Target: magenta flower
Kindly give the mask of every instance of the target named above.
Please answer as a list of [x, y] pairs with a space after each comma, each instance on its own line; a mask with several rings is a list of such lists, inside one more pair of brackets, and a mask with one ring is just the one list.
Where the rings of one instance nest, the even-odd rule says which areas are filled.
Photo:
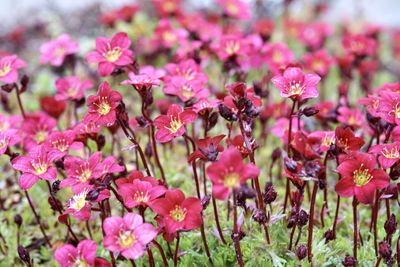
[[272, 82], [281, 92], [281, 97], [288, 97], [297, 100], [301, 101], [306, 99], [318, 97], [317, 85], [321, 78], [315, 74], [303, 74], [301, 68], [297, 67], [289, 67], [284, 71], [283, 75], [279, 75], [272, 78]]
[[118, 190], [118, 194], [122, 197], [124, 202], [127, 207], [132, 208], [139, 206], [144, 206], [144, 207], [148, 206], [150, 202], [156, 199], [161, 196], [166, 192], [166, 187], [158, 185], [154, 185], [149, 182], [138, 179], [134, 179], [132, 183], [125, 183], [119, 186]]
[[334, 59], [330, 56], [326, 50], [317, 50], [319, 51], [304, 54], [303, 59], [305, 67], [308, 70], [317, 73], [319, 76], [324, 77], [327, 75], [331, 67], [334, 63]]
[[235, 148], [229, 148], [222, 153], [218, 161], [212, 163], [207, 169], [207, 174], [211, 181], [213, 185], [212, 190], [213, 197], [223, 200], [227, 199], [233, 191], [241, 185], [245, 183], [249, 179], [253, 179], [259, 175], [259, 169], [253, 163], [244, 164], [242, 156], [240, 152]]
[[236, 34], [233, 34], [229, 35], [223, 35], [219, 41], [219, 43], [214, 44], [213, 48], [218, 56], [219, 60], [225, 61], [233, 57], [246, 56], [249, 51], [249, 46], [247, 42], [240, 35]]
[[84, 96], [84, 91], [93, 87], [93, 82], [90, 80], [82, 80], [77, 76], [68, 76], [70, 77], [66, 77], [58, 79], [57, 79], [55, 84], [56, 90], [57, 92], [55, 96], [56, 100], [78, 100], [83, 98]]
[[82, 148], [83, 148], [83, 143], [75, 141], [75, 137], [76, 137], [75, 131], [71, 130], [66, 130], [68, 131], [62, 132], [56, 131], [51, 133], [48, 138], [44, 144], [48, 150], [52, 150], [57, 154], [55, 158], [60, 159], [66, 155], [67, 155], [69, 149], [74, 150], [78, 150]]
[[148, 90], [153, 86], [159, 86], [161, 82], [161, 80], [154, 76], [149, 74], [136, 74], [132, 72], [129, 72], [128, 75], [129, 79], [121, 82], [122, 85], [131, 85], [137, 90], [141, 92], [147, 91]]
[[163, 198], [155, 200], [151, 203], [151, 207], [160, 217], [160, 225], [163, 225], [167, 234], [172, 234], [182, 230], [187, 231], [200, 227], [202, 223], [202, 208], [200, 200], [196, 198], [192, 197], [186, 198], [183, 192], [179, 189], [172, 190], [168, 190]]
[[127, 34], [123, 32], [119, 32], [110, 39], [103, 37], [96, 37], [96, 51], [90, 52], [87, 56], [87, 61], [90, 63], [99, 63], [98, 70], [101, 76], [107, 76], [111, 74], [115, 69], [119, 67], [123, 67], [133, 63], [133, 52], [129, 49], [131, 42]]
[[98, 179], [101, 175], [101, 168], [96, 166], [101, 162], [101, 152], [96, 152], [90, 156], [87, 161], [75, 156], [69, 156], [65, 158], [64, 163], [64, 167], [67, 174], [67, 178], [61, 181], [60, 186], [62, 188], [70, 186], [72, 187], [72, 193], [76, 194], [80, 193], [87, 189], [89, 190], [92, 186], [89, 184], [91, 179]]
[[3, 83], [9, 84], [17, 82], [18, 78], [18, 69], [26, 67], [26, 63], [15, 55], [11, 55], [9, 56], [5, 56], [1, 58], [0, 59], [0, 81], [5, 82]]
[[159, 23], [154, 31], [156, 38], [156, 39], [163, 47], [167, 48], [171, 48], [177, 44], [180, 44], [186, 40], [188, 33], [185, 29], [181, 28], [179, 28], [175, 29], [169, 19], [160, 19]]
[[200, 99], [200, 100], [196, 102], [193, 106], [193, 111], [194, 111], [199, 114], [203, 114], [203, 113], [208, 111], [209, 112], [214, 109], [218, 107], [218, 106], [221, 101], [217, 99], [208, 100], [206, 99]]
[[62, 34], [57, 38], [48, 42], [44, 43], [40, 48], [41, 55], [40, 58], [40, 64], [49, 64], [53, 66], [58, 67], [62, 65], [66, 56], [74, 54], [78, 52], [78, 43], [72, 39], [68, 34]]
[[67, 209], [64, 212], [64, 214], [71, 214], [74, 218], [85, 221], [89, 220], [91, 215], [91, 206], [90, 202], [86, 200], [87, 195], [88, 191], [84, 190], [80, 193], [76, 194], [69, 200]]
[[107, 82], [102, 82], [99, 86], [97, 94], [89, 96], [87, 101], [88, 105], [88, 110], [86, 114], [83, 119], [83, 123], [93, 122], [103, 126], [110, 126], [115, 123], [116, 119], [116, 108], [120, 103], [122, 99], [122, 95], [117, 91], [112, 90]]
[[154, 121], [154, 125], [158, 130], [156, 133], [156, 141], [163, 143], [168, 142], [177, 137], [182, 136], [186, 132], [185, 125], [189, 124], [194, 122], [197, 116], [197, 114], [191, 110], [187, 109], [183, 110], [181, 106], [172, 103], [168, 110], [167, 115], [161, 115], [157, 117]]
[[389, 144], [375, 145], [370, 148], [368, 152], [373, 153], [378, 155], [378, 161], [383, 169], [387, 169], [390, 168], [396, 163], [400, 160], [400, 142], [395, 142], [397, 143]]
[[103, 228], [105, 235], [103, 242], [105, 248], [113, 252], [121, 253], [126, 259], [136, 259], [142, 256], [146, 248], [146, 245], [152, 241], [156, 237], [158, 233], [154, 226], [148, 223], [143, 223], [143, 220], [141, 216], [133, 213], [128, 213], [123, 218], [116, 216], [109, 217], [104, 220]]
[[91, 240], [83, 240], [79, 242], [77, 248], [69, 244], [65, 244], [56, 250], [54, 255], [56, 260], [60, 265], [62, 267], [75, 267], [80, 266], [89, 267], [95, 267], [96, 253], [97, 246], [95, 242]]
[[191, 99], [202, 99], [206, 98], [209, 94], [209, 90], [204, 87], [202, 83], [196, 80], [189, 81], [181, 77], [173, 77], [170, 82], [166, 83], [163, 90], [164, 93], [170, 95], [178, 96], [181, 101], [185, 102]]
[[20, 130], [24, 133], [24, 141], [23, 139], [24, 148], [29, 151], [31, 148], [44, 143], [47, 139], [51, 131], [56, 127], [57, 121], [53, 118], [44, 113], [40, 112], [35, 112], [37, 113], [28, 114], [22, 123]]
[[262, 51], [264, 54], [264, 59], [267, 65], [271, 71], [275, 74], [279, 74], [280, 69], [284, 68], [289, 64], [293, 62], [295, 58], [294, 54], [288, 47], [285, 43], [277, 42], [279, 43], [268, 43], [263, 46]]
[[27, 190], [31, 188], [39, 179], [50, 180], [54, 180], [57, 175], [56, 169], [52, 165], [56, 158], [56, 153], [50, 152], [47, 151], [44, 146], [37, 146], [32, 148], [26, 156], [19, 156], [12, 161], [13, 168], [17, 170], [23, 172], [19, 179], [19, 185], [23, 190]]
[[225, 14], [231, 17], [236, 19], [245, 20], [250, 18], [250, 7], [248, 2], [247, 1], [239, 0], [216, 0], [216, 1], [223, 9]]
[[357, 129], [361, 127], [363, 122], [364, 122], [364, 116], [358, 109], [345, 107], [342, 107], [338, 108], [338, 115], [337, 120], [345, 125], [352, 127], [355, 129]]
[[208, 80], [207, 76], [202, 71], [199, 65], [197, 65], [195, 61], [192, 59], [186, 59], [188, 60], [181, 61], [177, 64], [173, 63], [170, 63], [165, 66], [166, 72], [167, 70], [167, 75], [163, 78], [165, 82], [169, 82], [173, 77], [178, 76], [190, 81], [193, 80], [200, 81], [198, 82], [206, 83]]
[[1, 131], [0, 132], [0, 155], [4, 154], [7, 151], [8, 147], [12, 146], [21, 142], [21, 138], [19, 135], [17, 130], [13, 129], [7, 129], [9, 130]]
[[125, 167], [116, 163], [116, 160], [114, 156], [107, 156], [102, 162], [95, 167], [94, 171], [95, 173], [99, 173], [100, 176], [103, 176], [107, 174], [118, 173], [119, 173], [125, 170]]

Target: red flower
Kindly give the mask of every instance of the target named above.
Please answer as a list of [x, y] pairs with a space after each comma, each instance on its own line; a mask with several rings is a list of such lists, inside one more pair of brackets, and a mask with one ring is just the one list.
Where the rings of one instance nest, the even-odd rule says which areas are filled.
[[245, 164], [244, 165], [241, 153], [235, 148], [229, 148], [222, 153], [219, 160], [211, 164], [207, 169], [207, 174], [213, 184], [213, 196], [218, 199], [225, 200], [230, 196], [231, 192], [246, 182], [246, 180], [254, 178], [259, 175], [259, 169], [253, 163]]
[[58, 100], [53, 96], [45, 96], [40, 98], [40, 105], [43, 111], [44, 111], [51, 116], [57, 119], [58, 118], [62, 115], [65, 110], [67, 106], [67, 102], [63, 100]]
[[116, 120], [116, 108], [120, 103], [122, 99], [121, 94], [117, 91], [112, 90], [107, 82], [104, 82], [100, 84], [97, 94], [88, 97], [88, 111], [83, 120], [84, 123], [94, 122], [100, 125], [107, 126], [111, 126]]
[[151, 203], [151, 207], [161, 218], [163, 224], [164, 224], [166, 233], [171, 234], [181, 230], [188, 231], [199, 227], [202, 223], [202, 214], [201, 216], [202, 208], [201, 203], [199, 199], [192, 197], [185, 198], [184, 193], [178, 189], [166, 191], [165, 198], [155, 200]]
[[353, 132], [350, 128], [343, 129], [342, 127], [337, 127], [335, 131], [335, 144], [337, 148], [342, 150], [346, 152], [351, 151], [355, 151], [361, 148], [364, 144], [364, 140], [360, 137], [356, 137]]
[[389, 184], [390, 179], [387, 173], [380, 169], [375, 169], [375, 157], [369, 154], [360, 152], [355, 152], [350, 155], [345, 156], [337, 169], [342, 176], [342, 177], [335, 186], [335, 191], [342, 197], [350, 197], [355, 196], [359, 202], [366, 204], [372, 204], [376, 190], [386, 188]]
[[223, 151], [223, 146], [219, 144], [221, 141], [225, 136], [226, 135], [220, 135], [213, 137], [209, 137], [202, 139], [196, 140], [197, 150], [192, 153], [189, 157], [189, 162], [191, 162], [197, 159], [200, 159], [206, 161], [214, 161], [217, 159], [218, 153]]
[[171, 141], [174, 138], [181, 136], [185, 133], [185, 125], [186, 125], [195, 121], [197, 115], [194, 111], [186, 109], [184, 111], [181, 106], [174, 104], [168, 108], [167, 115], [161, 115], [157, 117], [154, 121], [154, 125], [158, 130], [156, 133], [156, 137], [157, 141], [163, 143]]
[[141, 179], [136, 179], [131, 183], [124, 183], [118, 187], [118, 193], [123, 199], [125, 205], [129, 208], [133, 208], [137, 206], [144, 206], [144, 207], [148, 206], [150, 202], [156, 199], [161, 196], [166, 192], [166, 187], [158, 185], [154, 185], [149, 182], [140, 180]]

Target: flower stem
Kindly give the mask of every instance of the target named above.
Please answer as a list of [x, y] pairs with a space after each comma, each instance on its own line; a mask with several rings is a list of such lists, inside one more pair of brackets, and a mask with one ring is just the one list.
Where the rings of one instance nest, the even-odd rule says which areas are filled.
[[312, 244], [313, 232], [313, 228], [315, 204], [316, 197], [318, 186], [318, 182], [314, 182], [313, 190], [312, 195], [309, 214], [310, 214], [309, 220], [308, 237], [308, 250], [307, 248], [308, 254], [308, 261], [311, 262], [312, 260]]
[[291, 110], [289, 116], [289, 127], [288, 131], [287, 148], [287, 154], [290, 156], [291, 147], [290, 142], [291, 144], [292, 132], [292, 119], [296, 105], [296, 100], [293, 100], [293, 102]]
[[152, 243], [156, 246], [159, 251], [162, 258], [163, 263], [165, 267], [168, 267], [169, 265], [162, 247], [161, 246], [156, 240], [153, 240]]
[[226, 244], [226, 242], [223, 235], [220, 224], [219, 219], [217, 207], [215, 198], [213, 197], [212, 196], [212, 201], [214, 217], [216, 222], [217, 229], [221, 240], [223, 244]]
[[175, 250], [174, 259], [174, 267], [176, 267], [178, 262], [178, 257], [179, 247], [180, 235], [178, 231], [177, 234], [177, 238]]
[[244, 267], [244, 263], [242, 257], [241, 249], [240, 244], [239, 229], [237, 221], [237, 205], [236, 194], [236, 190], [233, 190], [233, 195], [232, 193], [234, 207], [233, 212], [233, 234], [233, 239], [235, 248], [236, 256], [237, 260], [240, 267]]
[[353, 214], [354, 232], [353, 249], [353, 255], [356, 261], [357, 259], [357, 249], [358, 235], [357, 218], [357, 205], [358, 203], [356, 197], [354, 197], [353, 200], [352, 204], [353, 208]]
[[18, 86], [16, 84], [15, 90], [18, 103], [21, 113], [24, 119], [26, 118], [26, 114], [21, 100], [20, 93]]

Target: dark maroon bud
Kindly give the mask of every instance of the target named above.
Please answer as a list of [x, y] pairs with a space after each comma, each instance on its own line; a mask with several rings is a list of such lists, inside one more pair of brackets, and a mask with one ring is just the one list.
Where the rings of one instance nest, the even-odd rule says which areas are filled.
[[387, 235], [389, 236], [394, 234], [396, 231], [397, 227], [397, 223], [396, 216], [393, 214], [391, 214], [391, 215], [387, 221], [385, 222], [384, 227], [385, 230]]
[[214, 112], [210, 114], [208, 121], [208, 125], [207, 130], [211, 130], [216, 124], [218, 121], [218, 113], [216, 112]]
[[279, 148], [275, 148], [272, 153], [272, 161], [275, 161], [281, 157], [281, 149]]
[[256, 209], [253, 214], [252, 216], [253, 220], [261, 225], [262, 225], [266, 224], [268, 220], [267, 216], [264, 211], [260, 209]]
[[246, 108], [245, 113], [248, 117], [253, 118], [257, 118], [260, 114], [260, 109], [258, 108], [253, 105], [250, 107]]
[[242, 97], [237, 101], [236, 105], [237, 109], [241, 111], [245, 109], [247, 107], [248, 107], [249, 104], [247, 103], [250, 102], [251, 104], [251, 101], [243, 97]]
[[234, 114], [232, 110], [228, 107], [222, 104], [221, 103], [218, 107], [219, 112], [222, 117], [228, 121], [236, 121], [238, 119], [236, 114]]
[[297, 165], [296, 161], [293, 160], [293, 159], [286, 157], [284, 160], [285, 168], [286, 166], [287, 170], [293, 173], [297, 173]]
[[57, 193], [60, 189], [60, 185], [61, 181], [59, 180], [57, 180], [53, 182], [52, 185], [52, 191], [53, 193]]
[[384, 263], [389, 267], [394, 266], [392, 265], [396, 262], [395, 261], [393, 257], [389, 257], [389, 258], [384, 259]]
[[313, 178], [317, 178], [319, 174], [320, 173], [322, 168], [320, 164], [316, 161], [307, 161], [304, 165], [304, 170], [307, 175], [313, 177]]
[[148, 126], [148, 123], [146, 119], [142, 116], [139, 116], [135, 117], [135, 118], [138, 124], [141, 128], [144, 128]]
[[1, 86], [1, 89], [6, 92], [9, 93], [10, 93], [16, 86], [15, 82], [14, 84], [5, 84]]
[[18, 214], [14, 216], [14, 221], [16, 225], [17, 223], [18, 228], [19, 227], [22, 225], [23, 221], [22, 217]]
[[297, 218], [297, 225], [300, 227], [305, 226], [308, 222], [308, 217], [309, 219], [308, 213], [304, 210], [300, 210], [300, 211]]
[[232, 233], [231, 237], [233, 241], [239, 241], [243, 239], [246, 235], [242, 230], [238, 230], [240, 231], [237, 233]]
[[29, 83], [30, 79], [27, 75], [23, 75], [20, 81], [21, 85], [20, 93], [21, 93], [25, 92]]
[[327, 243], [332, 240], [334, 239], [334, 234], [332, 230], [329, 230], [324, 233], [325, 243]]
[[129, 124], [129, 117], [126, 111], [126, 109], [125, 105], [123, 101], [121, 101], [121, 102], [118, 106], [116, 110], [117, 111], [116, 114], [118, 120], [122, 122], [123, 125], [128, 126]]
[[300, 261], [304, 259], [306, 257], [307, 253], [308, 250], [306, 245], [300, 245], [296, 247], [295, 253], [296, 255], [299, 260]]
[[143, 96], [143, 102], [144, 102], [146, 106], [150, 106], [153, 102], [154, 98], [153, 97], [152, 91], [150, 90], [146, 90]]
[[86, 200], [89, 201], [96, 201], [99, 195], [100, 194], [98, 189], [93, 189], [91, 190], [90, 190], [86, 196]]
[[346, 267], [354, 267], [356, 266], [356, 262], [357, 262], [355, 258], [352, 256], [348, 255], [347, 254], [342, 262], [342, 264]]
[[201, 200], [201, 204], [203, 208], [204, 211], [208, 206], [210, 202], [211, 198], [211, 196], [209, 195], [204, 196]]
[[327, 184], [326, 180], [324, 179], [318, 179], [318, 186], [320, 190], [324, 190], [326, 188]]
[[105, 144], [106, 143], [106, 139], [104, 135], [103, 134], [99, 134], [96, 139], [96, 143], [97, 145], [98, 151], [101, 151]]
[[270, 204], [274, 201], [276, 200], [277, 196], [277, 192], [275, 191], [273, 186], [271, 182], [267, 182], [265, 186], [265, 193], [263, 195], [263, 199], [266, 204]]
[[24, 247], [25, 246], [19, 245], [18, 244], [18, 249], [17, 249], [19, 257], [23, 262], [31, 264], [30, 263], [30, 257], [29, 250]]
[[152, 157], [153, 153], [152, 144], [149, 142], [148, 142], [145, 148], [145, 155], [150, 158]]
[[392, 181], [393, 180], [397, 180], [400, 176], [400, 165], [397, 164], [391, 168], [389, 175]]
[[292, 208], [292, 210], [289, 216], [287, 227], [288, 228], [292, 228], [296, 223], [297, 219], [297, 215], [296, 211]]
[[315, 115], [320, 111], [314, 107], [306, 107], [300, 112], [303, 114], [307, 117], [310, 117]]
[[378, 248], [379, 254], [380, 254], [382, 258], [386, 259], [391, 257], [392, 251], [390, 246], [387, 241], [381, 241], [379, 244], [379, 250]]
[[244, 207], [247, 199], [255, 198], [256, 194], [254, 190], [252, 188], [245, 186], [241, 186], [237, 191], [237, 197], [238, 206], [240, 206]]
[[75, 108], [78, 108], [84, 105], [85, 103], [85, 99], [83, 96], [83, 98], [76, 100], [74, 100], [75, 106]]

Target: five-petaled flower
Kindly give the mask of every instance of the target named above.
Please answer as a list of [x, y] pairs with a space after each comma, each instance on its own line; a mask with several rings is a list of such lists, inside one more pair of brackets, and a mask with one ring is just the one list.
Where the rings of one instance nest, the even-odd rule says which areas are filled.
[[150, 223], [143, 223], [143, 219], [139, 214], [128, 213], [123, 218], [116, 216], [109, 217], [104, 220], [103, 228], [105, 235], [103, 242], [105, 248], [111, 251], [121, 253], [125, 257], [129, 259], [136, 259], [142, 256], [147, 244], [153, 240], [158, 234], [157, 230]]
[[62, 34], [57, 38], [48, 42], [44, 43], [40, 48], [41, 55], [40, 58], [40, 63], [45, 64], [49, 64], [56, 67], [60, 67], [64, 61], [66, 56], [74, 54], [78, 52], [78, 43], [72, 39], [68, 34]]
[[123, 32], [119, 32], [110, 39], [103, 37], [96, 37], [96, 51], [90, 52], [87, 56], [87, 61], [90, 63], [99, 63], [98, 70], [101, 76], [107, 76], [111, 74], [116, 68], [123, 67], [133, 63], [133, 53], [130, 49], [131, 42], [127, 34]]
[[125, 183], [119, 186], [118, 190], [118, 194], [122, 197], [125, 205], [129, 208], [133, 208], [137, 206], [145, 206], [143, 207], [149, 206], [150, 202], [162, 196], [166, 191], [166, 187], [159, 185], [155, 185], [147, 181], [144, 181], [139, 179], [135, 179], [130, 183]]
[[93, 122], [100, 125], [105, 126], [110, 126], [114, 124], [116, 120], [116, 108], [120, 103], [122, 99], [122, 95], [117, 91], [111, 90], [110, 85], [106, 82], [104, 82], [99, 85], [98, 91], [96, 95], [92, 95], [88, 97], [88, 110], [86, 114], [83, 119], [83, 123]]
[[354, 152], [341, 158], [341, 162], [337, 169], [342, 177], [337, 183], [334, 190], [342, 197], [351, 197], [355, 196], [358, 201], [365, 204], [372, 204], [376, 190], [386, 188], [389, 184], [390, 179], [387, 173], [380, 169], [376, 169], [375, 166], [376, 161], [374, 156], [370, 154], [359, 152]]
[[168, 142], [177, 137], [182, 136], [186, 132], [185, 127], [186, 125], [195, 121], [197, 115], [194, 111], [187, 109], [183, 110], [181, 106], [174, 104], [172, 104], [168, 109], [167, 115], [161, 115], [157, 117], [154, 121], [154, 125], [158, 130], [156, 133], [156, 140], [162, 143]]
[[301, 101], [306, 99], [318, 97], [318, 92], [317, 85], [321, 78], [315, 74], [303, 74], [301, 68], [297, 67], [289, 67], [284, 71], [283, 75], [278, 75], [272, 78], [272, 82], [281, 92], [281, 97], [288, 97], [297, 100]]
[[225, 200], [229, 197], [233, 190], [236, 190], [239, 186], [243, 184], [249, 179], [253, 179], [259, 175], [259, 168], [252, 163], [244, 164], [241, 153], [235, 148], [229, 148], [222, 153], [218, 161], [212, 163], [207, 169], [207, 174], [211, 181], [213, 185], [212, 190], [213, 197], [217, 199]]
[[160, 199], [154, 200], [151, 204], [152, 210], [156, 212], [160, 216], [161, 224], [164, 225], [166, 233], [171, 234], [175, 233], [178, 231], [187, 231], [192, 230], [201, 226], [202, 222], [202, 208], [200, 200], [196, 198], [192, 197], [185, 198], [184, 193], [179, 189], [174, 189], [166, 191], [165, 197]]
[[56, 100], [79, 100], [83, 98], [84, 96], [84, 91], [93, 87], [93, 82], [90, 80], [82, 80], [77, 76], [68, 76], [70, 77], [65, 77], [57, 79], [55, 85], [57, 93], [55, 96]]
[[39, 179], [50, 180], [54, 180], [57, 175], [56, 168], [51, 165], [56, 158], [57, 154], [51, 151], [47, 151], [44, 146], [40, 145], [35, 147], [31, 149], [27, 155], [23, 156], [19, 156], [12, 161], [13, 168], [17, 170], [23, 172], [19, 179], [19, 184], [22, 189], [27, 190], [31, 188]]
[[69, 244], [65, 244], [56, 250], [54, 256], [56, 260], [60, 265], [62, 267], [84, 267], [95, 266], [97, 245], [96, 245], [95, 241], [91, 240], [83, 240], [75, 247]]
[[10, 56], [5, 56], [1, 58], [0, 59], [0, 81], [1, 81], [7, 84], [11, 84], [17, 82], [18, 78], [18, 69], [26, 67], [26, 63], [15, 55], [8, 55]]

